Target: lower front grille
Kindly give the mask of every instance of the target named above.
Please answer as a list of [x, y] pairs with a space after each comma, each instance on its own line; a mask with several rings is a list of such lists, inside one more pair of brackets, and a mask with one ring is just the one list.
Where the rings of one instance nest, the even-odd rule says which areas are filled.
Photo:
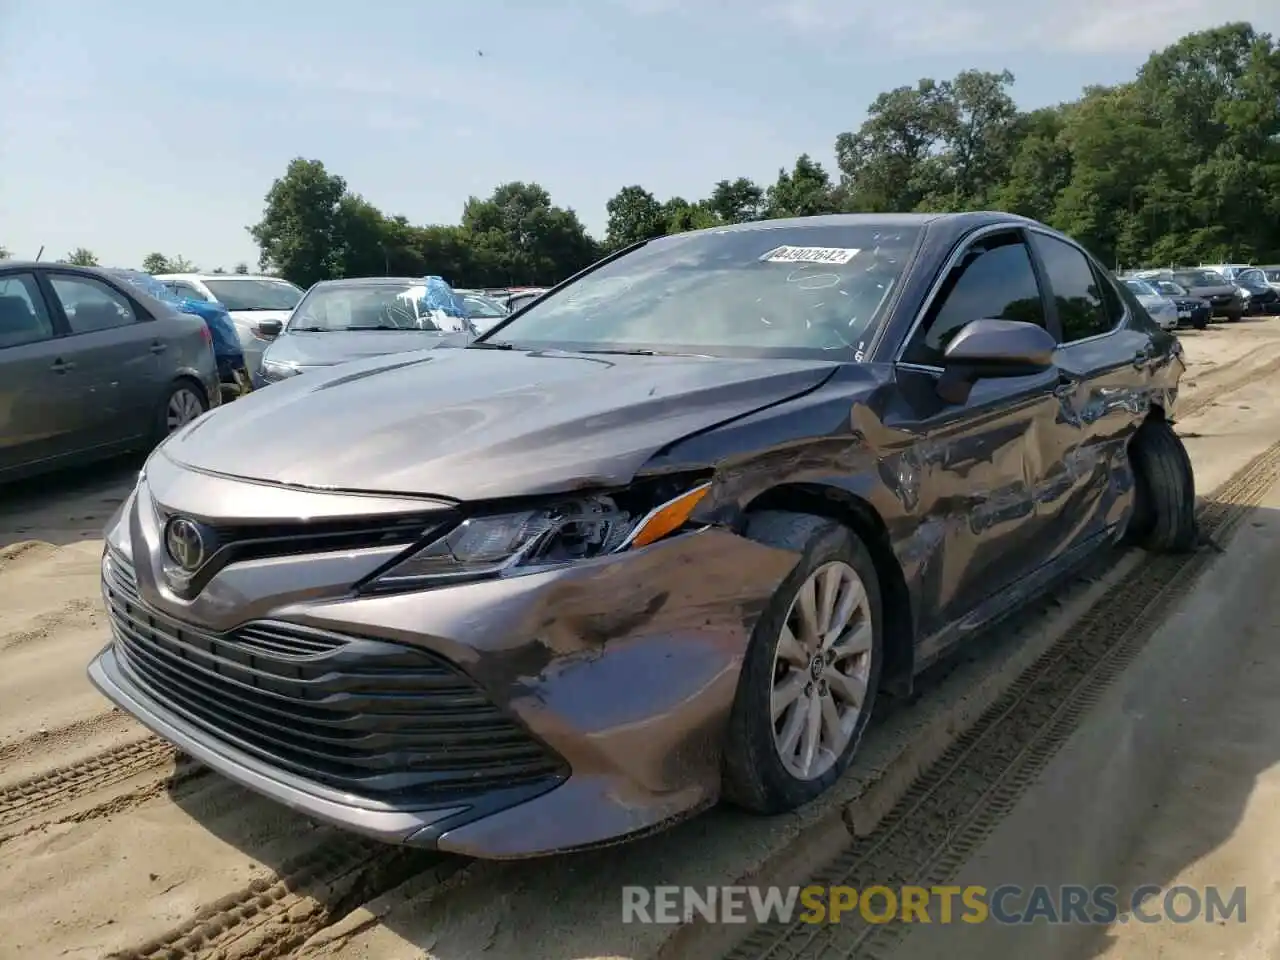
[[516, 722], [489, 701], [475, 683], [442, 658], [406, 645], [336, 634], [280, 622], [257, 622], [227, 634], [214, 634], [155, 611], [140, 601], [133, 570], [122, 557], [112, 554], [104, 563], [104, 590], [121, 665], [143, 692], [205, 733], [286, 771], [368, 798], [398, 802], [447, 803], [483, 792], [563, 776], [563, 764]]

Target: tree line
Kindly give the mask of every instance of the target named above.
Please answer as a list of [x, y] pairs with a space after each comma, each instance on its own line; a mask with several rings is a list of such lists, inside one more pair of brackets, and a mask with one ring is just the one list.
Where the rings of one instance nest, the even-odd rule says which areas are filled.
[[[1113, 86], [1088, 86], [1077, 100], [1023, 112], [1016, 107], [1011, 73], [967, 70], [948, 80], [926, 79], [879, 94], [860, 126], [835, 138], [836, 169], [831, 171], [805, 153], [767, 185], [742, 177], [721, 179], [703, 199], [659, 198], [639, 184], [624, 186], [608, 203], [606, 237], [592, 238], [573, 209], [556, 205], [537, 183], [501, 184], [488, 198], [468, 198], [458, 224], [421, 226], [377, 209], [317, 160], [296, 158], [266, 194], [262, 219], [247, 229], [260, 249], [259, 266], [303, 285], [341, 276], [438, 274], [460, 285], [551, 285], [622, 245], [670, 233], [764, 218], [830, 213], [999, 209], [1041, 220], [1077, 238], [1107, 263], [1129, 266], [1225, 261], [1280, 262], [1280, 44], [1242, 21], [1191, 34], [1149, 57], [1131, 81]], [[174, 261], [153, 253], [144, 266], [173, 270]]]

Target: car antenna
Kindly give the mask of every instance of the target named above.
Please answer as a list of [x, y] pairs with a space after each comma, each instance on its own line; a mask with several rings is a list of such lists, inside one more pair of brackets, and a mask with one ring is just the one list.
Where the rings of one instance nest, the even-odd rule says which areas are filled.
[[35, 262], [39, 262], [42, 256], [45, 246], [42, 244], [35, 258]]

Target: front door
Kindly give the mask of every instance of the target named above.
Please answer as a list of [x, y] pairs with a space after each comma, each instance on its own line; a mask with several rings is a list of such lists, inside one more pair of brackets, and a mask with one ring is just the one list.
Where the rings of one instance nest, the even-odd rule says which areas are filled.
[[1047, 454], [1053, 434], [1063, 428], [1058, 419], [1060, 374], [1055, 370], [1029, 376], [979, 380], [962, 405], [941, 400], [937, 391], [946, 345], [966, 324], [979, 319], [1007, 319], [1046, 325], [1047, 310], [1022, 230], [1004, 229], [972, 239], [945, 279], [901, 353], [896, 370], [902, 402], [885, 421], [912, 438], [900, 461], [913, 476], [918, 499], [914, 509], [921, 526], [916, 538], [928, 558], [921, 572], [920, 632], [925, 638], [956, 622], [1038, 566], [1044, 559], [1042, 540], [1044, 518], [1037, 503], [1048, 472]]

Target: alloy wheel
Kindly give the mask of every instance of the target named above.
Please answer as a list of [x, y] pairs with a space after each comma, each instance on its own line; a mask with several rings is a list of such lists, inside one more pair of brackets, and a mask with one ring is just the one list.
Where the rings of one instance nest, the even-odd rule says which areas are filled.
[[829, 771], [839, 760], [854, 733], [867, 699], [873, 644], [873, 630], [867, 593], [857, 571], [844, 561], [829, 561], [811, 572], [793, 600], [777, 642], [772, 675], [771, 708], [775, 747], [787, 773], [800, 780], [814, 780]]
[[172, 433], [191, 422], [201, 415], [204, 411], [203, 405], [192, 389], [181, 387], [174, 391], [170, 397], [166, 412], [166, 422], [168, 431]]

